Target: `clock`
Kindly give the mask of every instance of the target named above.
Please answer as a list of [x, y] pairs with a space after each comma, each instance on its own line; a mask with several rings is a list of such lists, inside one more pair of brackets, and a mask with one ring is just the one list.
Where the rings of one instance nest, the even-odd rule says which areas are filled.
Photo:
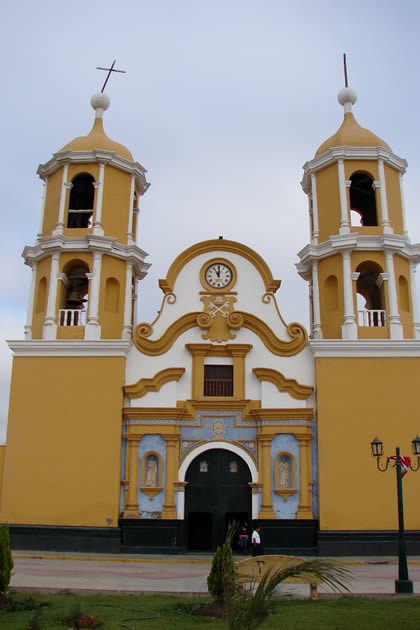
[[227, 287], [231, 283], [233, 276], [232, 271], [229, 266], [224, 263], [213, 263], [206, 269], [205, 274], [205, 279], [209, 286], [219, 289]]

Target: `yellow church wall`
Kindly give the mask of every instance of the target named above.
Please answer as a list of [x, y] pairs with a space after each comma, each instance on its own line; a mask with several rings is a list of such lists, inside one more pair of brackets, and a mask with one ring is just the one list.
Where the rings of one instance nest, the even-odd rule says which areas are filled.
[[130, 203], [131, 175], [107, 165], [105, 168], [104, 185], [102, 216], [102, 222], [105, 235], [111, 235], [116, 238], [120, 243], [127, 243], [128, 220]]
[[4, 462], [6, 446], [4, 445], [0, 445], [0, 505], [1, 507], [2, 487], [3, 478], [4, 466]]
[[395, 275], [399, 310], [401, 322], [403, 326], [404, 338], [409, 339], [413, 338], [412, 299], [411, 294], [410, 271], [409, 262], [404, 258], [394, 254], [394, 271]]
[[3, 491], [0, 520], [18, 524], [29, 524], [116, 527], [119, 513], [122, 387], [124, 382], [124, 357], [15, 357], [12, 374], [7, 450], [4, 462]]
[[[63, 174], [63, 170], [62, 168], [57, 171], [50, 175], [49, 174], [47, 185], [42, 232], [43, 235], [51, 235], [56, 226], [58, 219], [58, 215], [60, 203], [61, 191]], [[67, 199], [68, 197], [68, 190], [67, 192]]]
[[[331, 338], [336, 339], [341, 338], [341, 325], [343, 321], [344, 314], [343, 295], [342, 268], [342, 258], [341, 253], [327, 258], [320, 260], [318, 264], [318, 270], [320, 305], [323, 338]], [[336, 277], [336, 285], [334, 285], [330, 279]]]
[[104, 339], [120, 339], [124, 320], [125, 289], [126, 277], [126, 266], [125, 261], [114, 258], [110, 256], [104, 255], [102, 259], [100, 302], [100, 311], [101, 337]]
[[[375, 459], [371, 455], [370, 443], [377, 435], [384, 443], [384, 451], [387, 456], [395, 455], [395, 447], [400, 446], [402, 455], [411, 455], [411, 441], [420, 431], [420, 423], [418, 411], [418, 376], [420, 368], [420, 358], [316, 358], [316, 365], [320, 526], [320, 530], [394, 530], [398, 528], [397, 515], [396, 478], [394, 468], [383, 474], [377, 470]], [[418, 476], [410, 471], [403, 480], [405, 519], [406, 530], [420, 529], [420, 512], [418, 508]]]
[[388, 212], [390, 224], [395, 234], [403, 234], [402, 212], [401, 195], [399, 176], [399, 172], [393, 168], [384, 163]]
[[319, 233], [318, 242], [327, 241], [330, 235], [338, 234], [340, 225], [340, 203], [338, 179], [338, 171], [337, 162], [316, 173], [316, 185], [317, 193]]
[[34, 304], [32, 324], [32, 339], [42, 339], [42, 332], [46, 311], [50, 278], [51, 260], [51, 256], [38, 263], [36, 278], [36, 286], [34, 300]]

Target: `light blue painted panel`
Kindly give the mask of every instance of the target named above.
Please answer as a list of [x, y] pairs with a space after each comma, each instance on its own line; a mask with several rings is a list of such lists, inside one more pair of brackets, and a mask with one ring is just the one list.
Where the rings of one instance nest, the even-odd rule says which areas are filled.
[[276, 494], [273, 489], [272, 496], [273, 510], [277, 519], [295, 519], [298, 510], [299, 498], [299, 448], [297, 438], [292, 434], [278, 434], [272, 439], [271, 450], [272, 480], [272, 487], [274, 490], [275, 478], [274, 464], [276, 456], [283, 451], [290, 453], [294, 456], [296, 464], [295, 478], [296, 494], [288, 497], [286, 502], [283, 497]]
[[141, 467], [144, 454], [150, 451], [155, 451], [161, 456], [162, 464], [161, 474], [162, 478], [159, 481], [159, 486], [164, 489], [151, 499], [139, 489], [138, 494], [140, 518], [160, 518], [163, 506], [165, 495], [165, 481], [166, 459], [166, 443], [163, 437], [159, 435], [147, 435], [140, 440], [138, 453], [139, 461], [139, 469], [138, 488], [140, 488], [141, 480]]

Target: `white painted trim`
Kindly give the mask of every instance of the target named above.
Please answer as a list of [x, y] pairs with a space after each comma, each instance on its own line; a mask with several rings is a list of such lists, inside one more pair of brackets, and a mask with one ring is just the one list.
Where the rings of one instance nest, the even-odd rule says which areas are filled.
[[127, 159], [117, 155], [112, 151], [94, 149], [91, 151], [75, 151], [67, 150], [55, 153], [51, 159], [45, 164], [38, 166], [37, 173], [42, 180], [62, 167], [63, 162], [82, 164], [100, 162], [105, 162], [118, 169], [134, 175], [141, 195], [145, 193], [150, 185], [147, 181], [145, 175], [147, 171], [142, 165], [137, 162], [133, 162]]
[[412, 307], [413, 320], [414, 336], [415, 339], [420, 339], [420, 326], [418, 306], [416, 290], [416, 286], [415, 277], [416, 272], [415, 263], [410, 262], [410, 287]]
[[65, 162], [63, 166], [62, 183], [61, 188], [58, 219], [55, 230], [54, 229], [53, 234], [63, 234], [64, 224], [64, 214], [66, 194], [67, 189], [66, 182], [67, 184], [68, 169], [69, 163]]
[[101, 217], [102, 218], [103, 193], [104, 187], [104, 175], [105, 163], [100, 161], [99, 166], [99, 173], [97, 185], [97, 193], [95, 215], [95, 219], [93, 227], [93, 233], [96, 235], [103, 236], [104, 234]]
[[131, 339], [132, 335], [132, 321], [131, 323], [132, 315], [132, 276], [133, 278], [132, 269], [132, 263], [128, 261], [126, 268], [126, 282], [125, 291], [124, 314], [124, 321], [122, 335], [122, 339]]
[[406, 216], [406, 212], [405, 199], [404, 188], [403, 175], [400, 171], [399, 176], [400, 188], [400, 192], [402, 211], [403, 231], [405, 236], [409, 235], [408, 234]]
[[309, 346], [315, 358], [331, 357], [348, 358], [362, 358], [379, 357], [383, 358], [406, 357], [420, 357], [420, 340], [338, 340], [309, 340]]
[[309, 196], [310, 201], [312, 197], [312, 213], [313, 229], [312, 240], [316, 245], [319, 234], [318, 211], [317, 193], [316, 184], [316, 178], [315, 174], [311, 174], [311, 189], [312, 193], [310, 198]]
[[133, 220], [134, 210], [133, 208], [134, 204], [135, 182], [135, 178], [133, 174], [131, 177], [130, 196], [129, 200], [128, 219], [127, 238], [130, 243], [134, 242], [133, 235]]
[[339, 230], [340, 234], [345, 234], [349, 233], [350, 223], [348, 213], [347, 194], [345, 182], [345, 176], [344, 163], [342, 159], [338, 159], [338, 175], [339, 191], [340, 205], [341, 221]]
[[25, 339], [30, 340], [32, 337], [32, 325], [34, 305], [35, 291], [36, 283], [37, 267], [37, 263], [35, 262], [32, 267], [31, 281], [27, 312], [27, 317], [26, 324], [24, 328], [25, 332]]
[[[259, 478], [258, 471], [252, 458], [246, 451], [235, 444], [231, 443], [215, 441], [211, 441], [204, 444], [201, 444], [188, 453], [181, 465], [178, 472], [178, 481], [185, 482], [185, 476], [189, 466], [195, 458], [209, 450], [220, 449], [231, 452], [242, 458], [248, 466], [251, 473], [252, 483], [258, 482]], [[258, 505], [258, 494], [252, 493], [252, 519], [256, 520], [259, 514]], [[185, 514], [183, 501], [180, 501], [178, 507], [178, 519], [183, 519]], [[182, 493], [178, 493], [178, 499]]]
[[312, 330], [314, 339], [322, 339], [322, 333], [320, 313], [319, 285], [318, 274], [318, 264], [315, 260], [312, 265], [312, 295], [313, 315], [313, 319]]
[[388, 281], [387, 285], [389, 306], [389, 318], [390, 338], [396, 340], [403, 339], [403, 328], [400, 319], [398, 304], [396, 284], [392, 251], [386, 249], [385, 253]]
[[340, 159], [347, 160], [375, 160], [382, 159], [384, 162], [402, 173], [406, 172], [407, 164], [406, 160], [399, 157], [389, 149], [384, 147], [359, 147], [342, 146], [338, 147], [333, 147], [324, 153], [305, 163], [303, 167], [304, 171], [304, 175], [301, 184], [304, 191], [308, 193], [310, 189], [310, 175], [336, 162]]
[[131, 341], [111, 340], [90, 341], [70, 340], [7, 340], [7, 344], [16, 356], [49, 356], [53, 357], [60, 356], [126, 356], [131, 346]]
[[379, 189], [380, 193], [382, 220], [381, 224], [384, 233], [393, 233], [393, 230], [390, 225], [389, 220], [388, 208], [386, 188], [386, 184], [384, 166], [384, 162], [382, 159], [378, 159], [378, 169], [380, 185]]
[[38, 238], [42, 237], [43, 231], [43, 227], [45, 211], [46, 198], [48, 182], [48, 177], [46, 177], [43, 183], [43, 192], [41, 206], [41, 210], [40, 225], [39, 229]]
[[351, 268], [351, 253], [347, 250], [342, 251], [343, 269], [344, 318], [342, 326], [342, 335], [343, 339], [357, 339], [357, 330], [356, 319], [354, 310], [353, 291], [353, 284]]

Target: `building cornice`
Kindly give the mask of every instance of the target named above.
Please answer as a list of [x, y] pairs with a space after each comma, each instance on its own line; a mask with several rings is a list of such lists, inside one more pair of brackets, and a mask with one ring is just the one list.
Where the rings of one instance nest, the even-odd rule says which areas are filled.
[[332, 340], [310, 340], [309, 346], [315, 358], [390, 358], [401, 357], [405, 358], [416, 357], [420, 358], [420, 340], [350, 340], [334, 339]]
[[121, 356], [126, 356], [131, 346], [131, 340], [105, 340], [91, 341], [69, 340], [7, 340], [7, 344], [13, 352], [15, 356], [37, 356], [41, 357], [73, 356], [98, 356], [102, 357]]
[[304, 174], [301, 185], [305, 193], [309, 193], [311, 189], [311, 175], [317, 172], [339, 160], [376, 160], [380, 159], [403, 174], [405, 173], [407, 166], [406, 160], [399, 157], [389, 149], [384, 147], [361, 147], [341, 146], [339, 147], [334, 147], [317, 157], [305, 163], [303, 167]]
[[125, 172], [135, 176], [136, 182], [141, 196], [145, 193], [150, 185], [147, 181], [145, 175], [147, 171], [140, 163], [131, 161], [118, 155], [114, 152], [106, 150], [94, 149], [90, 151], [74, 151], [68, 150], [57, 152], [53, 156], [47, 163], [38, 165], [37, 173], [41, 179], [45, 179], [50, 175], [62, 167], [66, 163], [78, 164], [95, 163], [104, 163]]

